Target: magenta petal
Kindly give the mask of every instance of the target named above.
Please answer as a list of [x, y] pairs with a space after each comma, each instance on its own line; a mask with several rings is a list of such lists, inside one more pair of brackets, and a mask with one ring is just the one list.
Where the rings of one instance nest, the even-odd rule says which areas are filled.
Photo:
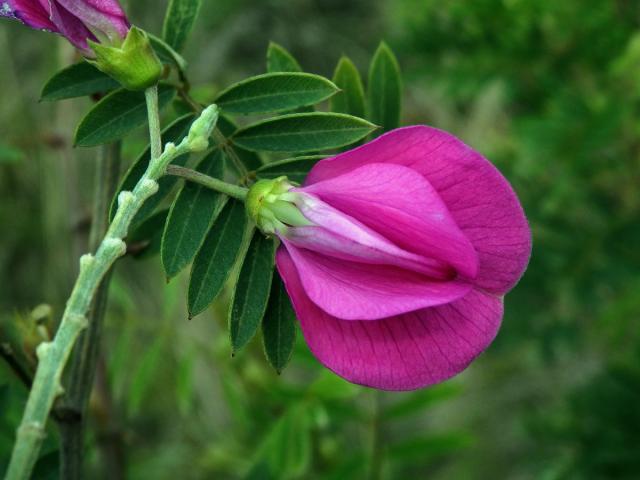
[[463, 371], [493, 340], [499, 328], [503, 312], [502, 299], [473, 289], [464, 297], [452, 303], [375, 321], [348, 321], [340, 320], [324, 312], [313, 303], [305, 293], [294, 265], [286, 251], [280, 248], [277, 257], [278, 270], [284, 281], [298, 318], [306, 341], [313, 353], [322, 364], [350, 382], [385, 390], [411, 390], [439, 383]]
[[48, 4], [43, 5], [41, 1], [27, 0], [0, 0], [0, 16], [15, 18], [31, 28], [38, 29], [42, 29], [54, 32], [58, 31], [55, 25], [50, 19]]
[[95, 37], [80, 20], [69, 12], [63, 7], [53, 2], [51, 4], [51, 18], [56, 26], [56, 30], [65, 37], [77, 48], [81, 50], [88, 55], [92, 54], [87, 41], [89, 39], [95, 40]]
[[61, 6], [84, 23], [88, 28], [97, 30], [110, 36], [113, 42], [116, 38], [125, 39], [130, 26], [125, 14], [117, 0], [55, 0], [55, 3]]
[[431, 306], [450, 302], [463, 296], [471, 289], [470, 285], [462, 280], [442, 281], [435, 281], [423, 275], [390, 265], [374, 265], [344, 261], [297, 247], [284, 240], [288, 255], [296, 268], [306, 294], [319, 307], [331, 315], [346, 320], [374, 320]]
[[369, 163], [338, 176], [306, 186], [300, 190], [317, 196], [323, 201], [340, 211], [355, 218], [400, 247], [428, 258], [445, 262], [455, 268], [459, 273], [468, 278], [474, 278], [477, 272], [478, 260], [474, 247], [459, 228], [436, 191], [424, 177], [412, 169], [399, 165], [379, 163]]
[[531, 232], [522, 208], [514, 191], [498, 170], [486, 159], [452, 135], [434, 128], [423, 126], [412, 126], [392, 131], [360, 147], [332, 158], [320, 161], [312, 170], [307, 178], [308, 185], [339, 176], [373, 162], [381, 162], [407, 166], [422, 174], [436, 190], [457, 224], [474, 246], [479, 256], [479, 270], [475, 282], [479, 287], [498, 294], [504, 294], [515, 285], [525, 270], [531, 251]]

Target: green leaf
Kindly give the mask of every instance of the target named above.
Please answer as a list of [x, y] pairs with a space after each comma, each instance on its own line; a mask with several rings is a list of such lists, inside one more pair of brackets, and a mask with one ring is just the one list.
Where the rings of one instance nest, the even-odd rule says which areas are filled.
[[244, 206], [241, 202], [230, 199], [216, 219], [194, 260], [191, 272], [188, 290], [188, 309], [190, 318], [197, 315], [206, 309], [220, 293], [242, 249], [243, 241], [248, 221]]
[[365, 101], [364, 90], [361, 77], [357, 69], [351, 60], [347, 57], [343, 56], [338, 63], [333, 78], [333, 82], [341, 91], [332, 97], [330, 105], [331, 111], [339, 113], [344, 113], [359, 117], [365, 117]]
[[257, 177], [261, 179], [270, 179], [277, 178], [281, 176], [286, 176], [292, 181], [298, 183], [302, 183], [311, 169], [317, 162], [326, 157], [322, 156], [303, 156], [270, 163], [259, 168], [256, 172]]
[[276, 72], [301, 72], [302, 68], [293, 56], [283, 47], [278, 44], [271, 42], [269, 45], [267, 52], [267, 72], [273, 73]]
[[[195, 256], [205, 239], [210, 228], [226, 197], [223, 195], [205, 187], [187, 181], [173, 203], [166, 223], [162, 240], [161, 261], [168, 280], [179, 273]], [[216, 150], [201, 160], [196, 170], [206, 175], [218, 178], [222, 178], [224, 174], [224, 158], [220, 151]]]
[[169, 209], [164, 209], [153, 214], [139, 225], [127, 238], [127, 247], [128, 251], [134, 258], [141, 259], [150, 257], [160, 252], [162, 236], [167, 217], [169, 213]]
[[83, 61], [82, 62], [72, 65], [56, 73], [46, 83], [41, 93], [40, 101], [53, 101], [81, 97], [98, 93], [103, 93], [119, 87], [119, 83], [87, 62]]
[[[146, 170], [150, 160], [150, 148], [148, 147], [131, 166], [125, 175], [111, 204], [110, 213], [110, 218], [112, 221], [116, 211], [118, 194], [122, 191], [131, 191], [135, 186]], [[178, 180], [175, 176], [164, 176], [159, 181], [159, 187], [158, 192], [148, 199], [136, 216], [133, 223], [138, 225], [149, 216], [169, 193]], [[196, 116], [191, 113], [176, 120], [161, 133], [163, 144], [170, 142], [176, 143], [182, 140], [188, 133], [191, 125]], [[184, 165], [189, 157], [189, 155], [183, 155], [173, 160], [172, 164], [179, 165]]]
[[[147, 119], [147, 111], [144, 92], [118, 89], [100, 100], [86, 115], [81, 121], [76, 131], [74, 142], [75, 146], [89, 147], [112, 142], [124, 137], [136, 128], [146, 123]], [[159, 85], [159, 103], [160, 109], [168, 104], [174, 97], [176, 92], [173, 87], [166, 85]]]
[[226, 112], [246, 114], [256, 113], [279, 112], [316, 104], [334, 95], [339, 90], [333, 83], [321, 76], [305, 73], [269, 73], [252, 77], [231, 86], [219, 94], [215, 102], [219, 106]]
[[370, 133], [377, 127], [362, 119], [343, 114], [319, 113], [302, 113], [285, 115], [253, 124], [238, 131], [231, 139], [236, 144], [249, 150], [258, 151], [285, 152], [305, 152], [337, 148], [356, 142]]
[[[221, 145], [216, 142], [216, 144], [227, 152], [228, 156], [235, 155], [248, 171], [252, 171], [257, 169], [263, 164], [259, 156], [255, 153], [229, 144]], [[217, 127], [226, 139], [230, 137], [238, 130], [238, 128], [235, 123], [227, 117], [221, 115], [218, 120]]]
[[273, 240], [265, 237], [261, 232], [255, 231], [242, 265], [238, 281], [234, 291], [229, 314], [229, 326], [232, 348], [235, 353], [250, 341], [256, 332], [265, 313], [270, 291], [274, 264], [275, 244]]
[[190, 34], [198, 14], [201, 4], [201, 0], [170, 0], [164, 22], [162, 36], [165, 41], [178, 52], [182, 51]]
[[274, 270], [273, 275], [271, 291], [267, 308], [262, 324], [263, 340], [266, 356], [270, 363], [280, 374], [290, 359], [294, 348], [296, 332], [296, 316], [286, 291], [284, 285], [277, 272]]
[[163, 40], [147, 32], [150, 42], [157, 56], [163, 64], [174, 66], [181, 72], [185, 71], [187, 66], [187, 62], [182, 56]]
[[374, 55], [369, 69], [368, 88], [367, 94], [369, 111], [368, 116], [369, 120], [383, 127], [383, 131], [388, 131], [398, 127], [400, 123], [401, 99], [401, 79], [399, 65], [394, 55], [388, 46], [383, 41]]

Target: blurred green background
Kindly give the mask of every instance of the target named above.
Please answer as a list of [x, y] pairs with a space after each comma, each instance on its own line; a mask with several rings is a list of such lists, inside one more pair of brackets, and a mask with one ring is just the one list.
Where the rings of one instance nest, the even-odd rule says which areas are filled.
[[[462, 375], [438, 387], [411, 393], [387, 393], [351, 386], [326, 371], [311, 357], [300, 335], [292, 363], [280, 377], [266, 363], [259, 340], [231, 359], [222, 302], [188, 322], [184, 297], [187, 273], [166, 285], [158, 259], [120, 261], [112, 287], [98, 385], [91, 403], [88, 460], [91, 478], [247, 478], [614, 479], [640, 478], [640, 4], [632, 0], [463, 0], [448, 2], [429, 0], [218, 0], [205, 2], [186, 53], [191, 81], [201, 92], [214, 91], [244, 77], [264, 72], [267, 43], [272, 39], [291, 51], [307, 71], [330, 76], [341, 53], [351, 57], [363, 74], [380, 39], [388, 41], [398, 57], [405, 81], [403, 124], [425, 123], [451, 131], [492, 160], [513, 184], [528, 215], [535, 239], [531, 264], [521, 283], [506, 298], [504, 325], [495, 343]], [[50, 304], [57, 320], [75, 275], [77, 259], [86, 247], [95, 151], [71, 149], [72, 130], [89, 106], [87, 99], [38, 104], [40, 88], [52, 73], [74, 61], [74, 53], [62, 40], [3, 21], [0, 30], [0, 320], [4, 325], [29, 316], [38, 303]], [[0, 466], [7, 458], [27, 391], [3, 363], [0, 367]], [[159, 33], [166, 1], [135, 0], [127, 8], [134, 23]], [[142, 131], [125, 141], [125, 164], [145, 146]], [[42, 460], [40, 472], [54, 472], [55, 454]], [[45, 451], [57, 450], [53, 426]]]

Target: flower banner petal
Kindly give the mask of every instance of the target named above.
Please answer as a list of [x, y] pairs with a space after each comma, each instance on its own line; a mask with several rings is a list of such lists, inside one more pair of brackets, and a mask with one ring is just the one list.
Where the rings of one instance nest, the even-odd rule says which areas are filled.
[[291, 298], [305, 338], [311, 350], [322, 364], [350, 382], [385, 390], [411, 390], [439, 383], [463, 371], [493, 340], [499, 328], [503, 312], [502, 298], [473, 290], [462, 298], [450, 304], [426, 309], [377, 321], [346, 321], [337, 319], [320, 309], [306, 294], [292, 260], [286, 250], [280, 249], [277, 255], [278, 269]]
[[525, 270], [531, 251], [531, 232], [521, 206], [515, 193], [505, 178], [489, 161], [451, 134], [426, 126], [413, 126], [394, 130], [362, 146], [331, 158], [318, 162], [307, 177], [306, 184], [310, 185], [343, 175], [374, 161], [407, 166], [423, 175], [436, 190], [459, 227], [473, 244], [479, 256], [479, 270], [475, 283], [480, 287], [498, 294], [504, 294], [515, 285]]

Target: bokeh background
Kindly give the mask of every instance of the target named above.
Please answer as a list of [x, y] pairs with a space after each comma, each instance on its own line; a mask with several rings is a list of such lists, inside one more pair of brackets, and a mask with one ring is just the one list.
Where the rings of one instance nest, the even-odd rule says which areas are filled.
[[[280, 377], [266, 363], [259, 340], [232, 359], [224, 322], [225, 300], [188, 322], [185, 303], [186, 274], [166, 284], [157, 258], [120, 261], [112, 286], [96, 393], [92, 399], [88, 446], [89, 478], [169, 479], [240, 478], [620, 479], [640, 477], [640, 2], [632, 0], [378, 0], [206, 0], [186, 53], [190, 78], [202, 95], [265, 70], [265, 51], [271, 39], [291, 50], [306, 70], [330, 77], [341, 54], [348, 54], [364, 74], [380, 39], [386, 40], [397, 54], [405, 82], [403, 123], [427, 123], [453, 132], [493, 161], [513, 184], [527, 212], [535, 238], [530, 267], [519, 285], [506, 298], [504, 325], [494, 344], [461, 376], [434, 388], [412, 393], [387, 393], [351, 386], [324, 370], [310, 355], [300, 335], [291, 365]], [[58, 39], [3, 20], [0, 26], [0, 326], [40, 317], [59, 318], [86, 244], [95, 151], [71, 148], [72, 129], [90, 105], [88, 99], [38, 104], [40, 88], [52, 73], [74, 61], [74, 52]], [[26, 394], [24, 386], [0, 363], [0, 465], [7, 459]], [[133, 22], [158, 34], [166, 1], [135, 0], [127, 7]], [[40, 478], [55, 478], [56, 433], [52, 426], [41, 465]], [[138, 132], [124, 143], [125, 158], [130, 162], [144, 146], [144, 132]]]

